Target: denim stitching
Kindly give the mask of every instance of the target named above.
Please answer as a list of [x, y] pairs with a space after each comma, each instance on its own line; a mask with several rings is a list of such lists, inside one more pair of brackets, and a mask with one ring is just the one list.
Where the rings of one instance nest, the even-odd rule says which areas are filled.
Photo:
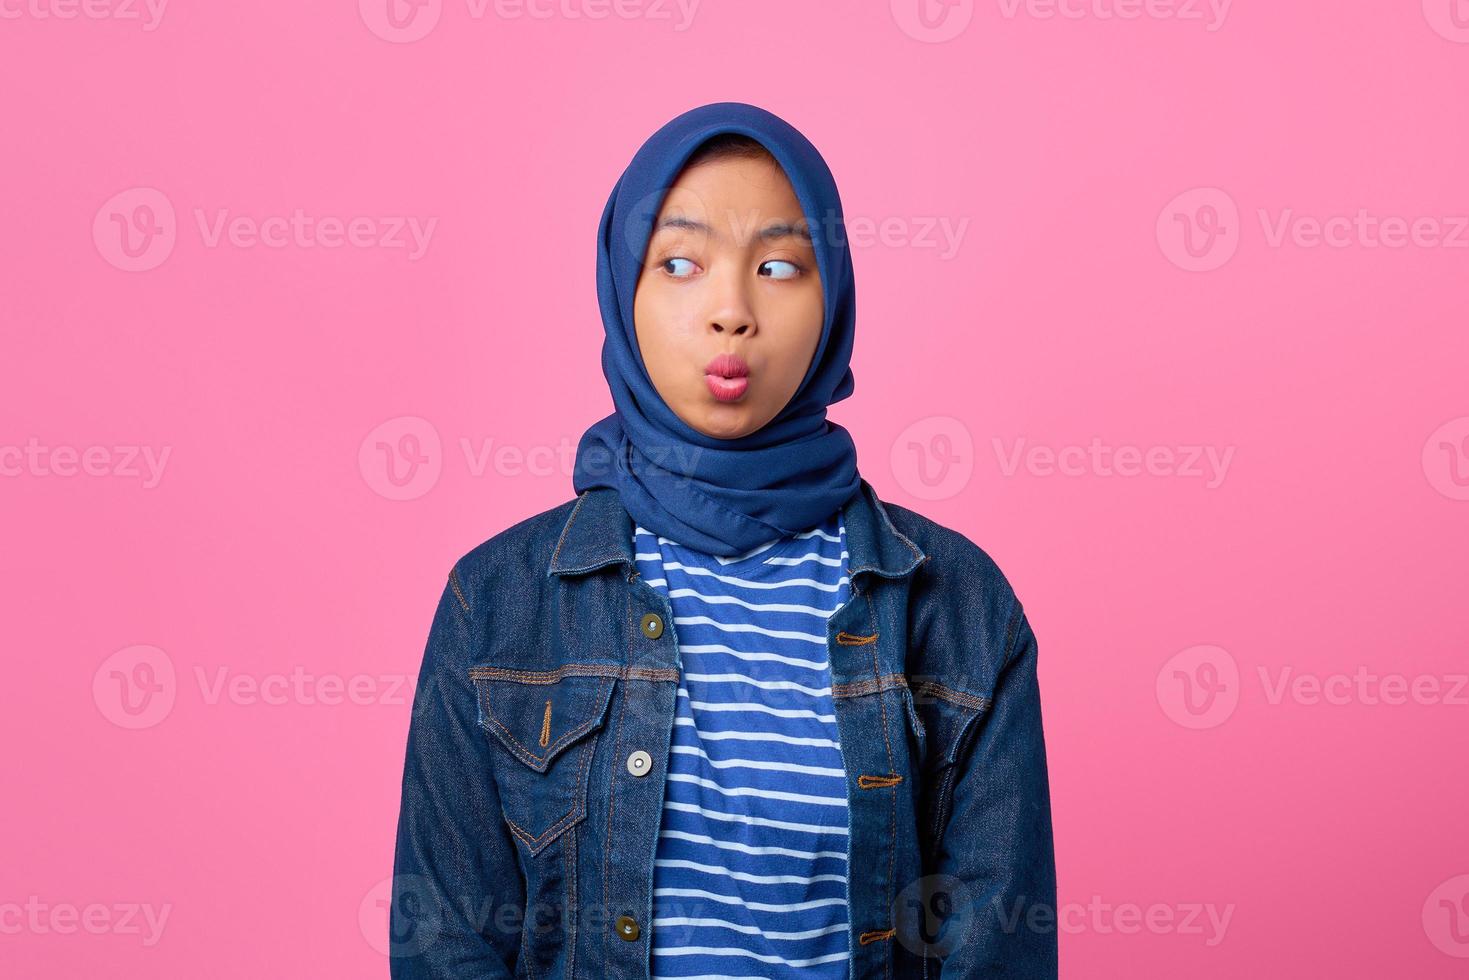
[[913, 727], [914, 734], [920, 738], [926, 736], [926, 729], [917, 713], [912, 690], [905, 685], [902, 689], [903, 693], [903, 703], [906, 709], [909, 720]]
[[488, 700], [488, 692], [481, 688], [481, 695], [490, 722], [495, 729], [503, 733], [518, 751], [517, 756], [523, 754], [522, 759], [540, 772], [561, 748], [580, 737], [598, 725], [603, 719], [606, 707], [607, 680], [602, 679], [594, 703], [602, 703], [602, 708], [586, 722], [566, 732], [549, 747], [543, 755], [538, 755], [521, 744], [510, 730], [494, 716], [494, 711]]
[[547, 845], [562, 831], [578, 822], [585, 814], [586, 777], [589, 760], [595, 741], [584, 747], [576, 779], [576, 790], [573, 796], [573, 809], [565, 816], [559, 819], [539, 836], [532, 836], [525, 830], [506, 817], [506, 824], [520, 837], [524, 840], [534, 856]]
[[571, 980], [575, 977], [575, 959], [577, 926], [576, 917], [576, 851], [577, 831], [574, 825], [567, 833], [567, 843], [564, 847], [568, 900], [563, 913], [563, 931], [567, 938], [567, 977]]
[[940, 810], [942, 818], [937, 824], [936, 832], [940, 834], [947, 826], [949, 818], [949, 811], [952, 805], [952, 786], [956, 779], [960, 760], [970, 744], [976, 737], [980, 726], [981, 716], [977, 714], [967, 721], [957, 736], [953, 751], [954, 762], [946, 767], [946, 776], [942, 789], [943, 797]]
[[625, 680], [678, 680], [677, 670], [672, 668], [650, 668], [614, 666], [595, 664], [568, 664], [551, 671], [535, 671], [487, 666], [472, 666], [468, 672], [471, 680], [508, 680], [532, 684], [552, 684], [568, 676], [610, 677]]
[[575, 807], [567, 814], [559, 819], [540, 835], [533, 835], [527, 830], [521, 827], [507, 816], [505, 820], [510, 829], [527, 844], [535, 855], [552, 837], [577, 815]]
[[[609, 780], [607, 826], [604, 840], [610, 842], [613, 838], [613, 819], [618, 781], [615, 770]], [[603, 910], [611, 910], [610, 873], [610, 859], [612, 848], [604, 845], [603, 883], [604, 889]], [[612, 758], [620, 758], [622, 754], [622, 738], [626, 713], [627, 693], [624, 689], [619, 719], [616, 727], [617, 735]], [[603, 929], [603, 964], [612, 963], [612, 949], [609, 940], [611, 930]], [[624, 625], [631, 622], [633, 607], [632, 590], [625, 590], [625, 610]], [[634, 657], [632, 630], [624, 628], [627, 639], [627, 651], [626, 662], [631, 663]]]
[[577, 501], [561, 533], [551, 559], [551, 566], [554, 568], [567, 535], [589, 491], [585, 491], [577, 497]]
[[570, 531], [582, 503], [593, 490], [589, 489], [580, 494], [576, 504], [564, 527], [555, 549], [546, 573], [548, 577], [558, 572], [570, 575], [576, 575], [599, 569], [614, 562], [629, 563], [620, 554], [613, 553], [596, 558], [589, 564], [572, 568], [556, 569], [556, 563], [566, 537]]
[[907, 679], [903, 674], [896, 673], [884, 675], [871, 679], [856, 681], [836, 683], [832, 685], [833, 696], [844, 698], [860, 696], [896, 687], [907, 687]]
[[466, 599], [461, 589], [457, 573], [457, 565], [450, 569], [449, 576], [449, 580], [451, 587], [466, 615], [471, 615], [471, 611]]
[[[530, 918], [527, 916], [521, 930], [521, 947], [526, 953], [524, 960], [528, 980], [535, 980], [536, 975], [533, 963], [533, 958], [530, 954], [529, 933]], [[522, 876], [522, 883], [525, 887], [526, 900], [525, 905], [529, 906], [530, 897], [528, 877]], [[526, 912], [528, 908], [522, 908], [522, 915]]]
[[531, 958], [529, 948], [527, 942], [527, 928], [523, 925], [521, 933], [521, 942], [520, 946], [521, 954], [521, 961], [524, 963], [529, 980], [535, 980], [535, 974], [531, 962]]
[[922, 695], [931, 695], [963, 707], [979, 711], [987, 709], [992, 704], [992, 699], [985, 696], [971, 694], [953, 689], [931, 681], [916, 681], [910, 686], [914, 693]]
[[919, 565], [929, 557], [910, 539], [897, 530], [880, 499], [874, 492], [875, 508], [888, 528], [908, 546], [920, 560]]
[[[886, 881], [886, 908], [891, 913], [894, 901], [893, 890], [896, 867], [896, 845], [897, 841], [896, 806], [897, 795], [889, 794], [890, 819], [889, 848], [889, 869]], [[891, 772], [894, 765], [886, 706], [887, 699], [879, 698], [885, 747]], [[878, 634], [875, 611], [870, 597], [865, 597], [872, 634], [869, 642], [875, 641]], [[879, 677], [880, 665], [877, 648], [874, 643], [872, 650], [873, 676], [875, 682]], [[884, 962], [884, 976], [891, 980], [893, 968], [892, 953], [890, 947]], [[890, 928], [881, 938], [887, 938], [896, 931]]]
[[873, 506], [887, 528], [907, 546], [914, 554], [915, 562], [907, 568], [891, 573], [876, 565], [865, 565], [858, 568], [848, 567], [848, 574], [853, 577], [860, 572], [876, 572], [885, 576], [902, 576], [912, 573], [928, 561], [930, 557], [917, 546], [913, 541], [896, 529], [889, 516], [883, 503], [875, 491], [871, 494]]
[[975, 711], [983, 711], [992, 706], [993, 698], [971, 694], [930, 681], [909, 681], [904, 674], [886, 674], [873, 679], [835, 683], [832, 687], [834, 697], [846, 698], [862, 696], [896, 687], [907, 687], [913, 694], [932, 696]]

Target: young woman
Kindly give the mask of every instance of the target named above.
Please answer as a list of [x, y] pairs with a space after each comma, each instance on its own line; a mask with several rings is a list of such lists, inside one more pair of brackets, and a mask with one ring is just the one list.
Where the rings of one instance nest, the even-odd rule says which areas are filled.
[[597, 281], [605, 335], [602, 360], [616, 412], [589, 428], [577, 449], [573, 500], [514, 525], [461, 557], [449, 572], [429, 636], [407, 746], [391, 911], [392, 975], [399, 978], [1056, 977], [1055, 867], [1034, 635], [1020, 603], [992, 559], [961, 534], [880, 499], [857, 469], [853, 439], [825, 411], [853, 392], [854, 280], [836, 185], [819, 152], [791, 125], [757, 106], [719, 102], [683, 113], [650, 137], [620, 178], [601, 217]]

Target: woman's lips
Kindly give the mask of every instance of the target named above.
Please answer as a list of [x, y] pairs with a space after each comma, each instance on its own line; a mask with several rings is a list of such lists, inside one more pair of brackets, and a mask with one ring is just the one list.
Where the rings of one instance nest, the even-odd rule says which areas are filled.
[[748, 365], [738, 355], [730, 353], [722, 353], [713, 358], [705, 367], [705, 380], [713, 396], [724, 403], [739, 400], [746, 392], [748, 385]]
[[748, 381], [746, 377], [727, 378], [714, 374], [705, 374], [706, 384], [715, 398], [723, 402], [731, 402], [740, 399], [746, 392], [748, 385]]

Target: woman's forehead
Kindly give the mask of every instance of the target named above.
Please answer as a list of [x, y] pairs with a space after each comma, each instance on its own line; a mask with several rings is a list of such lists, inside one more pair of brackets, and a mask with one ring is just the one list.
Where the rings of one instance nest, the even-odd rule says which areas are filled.
[[742, 242], [760, 239], [768, 243], [787, 238], [810, 244], [809, 224], [793, 188], [778, 167], [750, 160], [721, 160], [700, 165], [682, 174], [665, 197], [654, 225], [654, 233], [669, 231], [702, 235], [721, 240], [732, 237]]

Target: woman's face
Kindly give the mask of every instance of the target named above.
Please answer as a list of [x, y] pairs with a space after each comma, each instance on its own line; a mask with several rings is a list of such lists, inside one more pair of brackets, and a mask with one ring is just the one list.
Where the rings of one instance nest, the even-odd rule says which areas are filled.
[[823, 295], [808, 225], [792, 186], [779, 165], [769, 158], [723, 157], [686, 168], [668, 193], [656, 218], [634, 298], [635, 331], [643, 362], [659, 395], [682, 420], [711, 437], [734, 439], [758, 430], [779, 413], [795, 393], [810, 366], [823, 330]]

